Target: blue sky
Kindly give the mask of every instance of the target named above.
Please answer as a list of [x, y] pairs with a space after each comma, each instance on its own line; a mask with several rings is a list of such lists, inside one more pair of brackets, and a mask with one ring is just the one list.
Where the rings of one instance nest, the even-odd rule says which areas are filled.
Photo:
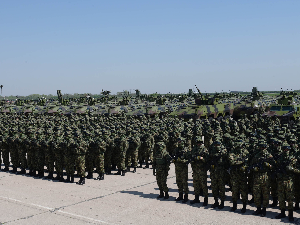
[[216, 92], [232, 90], [250, 91], [254, 85], [260, 90], [300, 89], [300, 1], [293, 0], [279, 1], [275, 0], [229, 1], [130, 1], [105, 1], [95, 0], [79, 1], [75, 0], [69, 1], [41, 1], [1, 0], [0, 5], [0, 82], [3, 86], [3, 95], [54, 94], [58, 88], [64, 93], [100, 93], [102, 89], [111, 90], [113, 94], [119, 91], [140, 89], [142, 93], [179, 93], [186, 92], [196, 84], [202, 92]]

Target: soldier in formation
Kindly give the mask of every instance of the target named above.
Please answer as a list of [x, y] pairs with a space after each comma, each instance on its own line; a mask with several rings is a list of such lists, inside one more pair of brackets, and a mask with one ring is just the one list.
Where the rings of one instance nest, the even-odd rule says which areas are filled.
[[[300, 155], [299, 151], [300, 131], [300, 122], [296, 121], [291, 125], [280, 124], [278, 118], [263, 117], [259, 114], [237, 120], [229, 118], [218, 121], [214, 119], [194, 120], [186, 120], [170, 117], [142, 117], [74, 115], [65, 116], [59, 115], [34, 115], [0, 114], [0, 147], [2, 159], [4, 166], [3, 171], [9, 171], [10, 162], [13, 169], [9, 172], [25, 174], [29, 169], [29, 175], [43, 177], [45, 165], [48, 173], [48, 179], [54, 179], [67, 182], [74, 182], [75, 169], [79, 178], [78, 184], [84, 184], [87, 171], [87, 178], [92, 178], [95, 167], [98, 174], [97, 180], [104, 180], [104, 173], [111, 174], [114, 169], [118, 170], [117, 174], [124, 175], [132, 166], [135, 173], [139, 162], [148, 168], [151, 163], [156, 173], [161, 196], [169, 196], [166, 181], [169, 169], [171, 156], [175, 164], [176, 180], [179, 191], [178, 200], [188, 201], [188, 163], [192, 167], [195, 198], [191, 203], [195, 204], [200, 202], [199, 196], [204, 195], [203, 205], [207, 205], [208, 201], [207, 180], [208, 169], [211, 177], [211, 186], [215, 203], [211, 206], [223, 209], [225, 199], [225, 185], [229, 185], [232, 191], [233, 204], [231, 210], [235, 212], [240, 193], [243, 205], [242, 212], [246, 212], [247, 195], [251, 193], [257, 209], [253, 214], [266, 216], [270, 193], [273, 199], [271, 207], [275, 207], [278, 203], [281, 211], [276, 218], [285, 218], [285, 201], [288, 201], [289, 220], [293, 221], [293, 211], [299, 210], [300, 171]], [[63, 179], [65, 170], [67, 178]], [[295, 208], [292, 207], [295, 199]]]

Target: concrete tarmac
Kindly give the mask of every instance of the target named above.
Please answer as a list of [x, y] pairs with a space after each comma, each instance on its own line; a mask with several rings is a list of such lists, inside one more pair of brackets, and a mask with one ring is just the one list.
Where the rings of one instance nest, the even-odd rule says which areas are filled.
[[[137, 173], [127, 172], [126, 176], [114, 175], [105, 175], [105, 180], [100, 180], [86, 179], [86, 185], [78, 185], [74, 183], [67, 183], [31, 177], [24, 175], [18, 175], [8, 172], [0, 172], [0, 224], [15, 225], [60, 225], [109, 224], [143, 224], [147, 225], [156, 224], [240, 224], [284, 224], [289, 223], [288, 218], [278, 220], [273, 218], [280, 212], [279, 207], [273, 208], [267, 208], [267, 213], [266, 217], [255, 216], [251, 214], [256, 210], [254, 204], [247, 206], [247, 211], [244, 215], [240, 212], [242, 207], [241, 201], [238, 202], [238, 209], [234, 212], [229, 212], [232, 206], [231, 197], [231, 193], [227, 187], [225, 206], [222, 210], [210, 208], [214, 201], [211, 192], [209, 188], [209, 204], [206, 208], [202, 206], [203, 201], [203, 197], [200, 198], [201, 203], [192, 205], [189, 202], [185, 204], [181, 202], [174, 201], [178, 194], [175, 178], [174, 165], [172, 164], [169, 174], [168, 181], [170, 198], [168, 200], [162, 199], [156, 199], [159, 193], [155, 178], [152, 174], [152, 169], [147, 169], [137, 168]], [[192, 177], [191, 168], [189, 168], [189, 186], [190, 190], [189, 199], [194, 200], [192, 182]], [[295, 224], [300, 224], [300, 217], [299, 212], [294, 212]], [[75, 183], [80, 179], [75, 177]], [[210, 187], [210, 179], [208, 179], [208, 184]], [[98, 175], [94, 173], [95, 179]]]

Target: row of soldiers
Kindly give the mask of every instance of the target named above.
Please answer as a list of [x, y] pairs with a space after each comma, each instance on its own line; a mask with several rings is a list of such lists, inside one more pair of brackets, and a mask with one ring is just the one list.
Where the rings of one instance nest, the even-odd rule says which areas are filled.
[[[8, 170], [10, 164], [9, 159], [10, 154], [13, 172], [17, 172], [17, 168], [21, 168], [20, 173], [26, 173], [26, 169], [29, 169], [29, 175], [44, 177], [44, 166], [46, 166], [49, 173], [48, 178], [52, 180], [54, 169], [58, 175], [54, 178], [64, 182], [63, 171], [65, 167], [68, 182], [74, 182], [75, 165], [80, 179], [78, 184], [84, 184], [86, 172], [88, 173], [87, 178], [92, 178], [95, 166], [99, 175], [97, 179], [104, 180], [104, 173], [109, 174], [117, 167], [117, 174], [123, 175], [133, 167], [133, 172], [145, 162], [147, 168], [152, 161], [160, 188], [160, 197], [168, 197], [166, 184], [162, 185], [167, 176], [168, 166], [164, 169], [159, 168], [161, 163], [174, 161], [176, 170], [176, 180], [179, 190], [179, 200], [188, 201], [187, 164], [192, 163], [195, 193], [195, 200], [191, 203], [198, 203], [199, 195], [203, 190], [205, 198], [203, 203], [207, 205], [207, 170], [210, 170], [213, 193], [215, 200], [213, 207], [224, 208], [225, 192], [225, 183], [230, 184], [235, 196], [246, 189], [240, 187], [245, 182], [241, 182], [240, 177], [234, 178], [234, 171], [244, 170], [244, 175], [246, 174], [246, 184], [257, 201], [262, 190], [265, 190], [264, 194], [268, 192], [267, 188], [254, 184], [256, 173], [266, 169], [258, 180], [266, 180], [269, 186], [271, 179], [272, 195], [275, 204], [278, 197], [277, 192], [277, 186], [278, 177], [271, 176], [269, 171], [264, 167], [268, 165], [271, 171], [275, 170], [277, 160], [273, 161], [253, 163], [252, 158], [261, 151], [261, 146], [266, 146], [268, 151], [274, 159], [282, 154], [279, 147], [286, 141], [293, 148], [292, 153], [296, 152], [300, 126], [298, 121], [292, 126], [282, 126], [278, 118], [263, 117], [258, 114], [243, 118], [236, 121], [231, 119], [211, 120], [185, 120], [168, 117], [129, 117], [74, 115], [67, 116], [57, 115], [11, 115], [1, 114], [0, 119], [0, 146], [3, 162], [5, 166], [4, 171]], [[172, 161], [163, 159], [156, 153], [158, 148], [165, 151]], [[266, 215], [266, 204], [264, 200], [263, 209], [258, 208], [256, 214]], [[192, 153], [198, 149], [205, 148], [208, 153], [208, 157], [199, 153]], [[236, 200], [234, 204], [232, 211], [236, 209]], [[296, 199], [296, 209], [300, 201]], [[236, 192], [236, 184], [240, 185]], [[243, 150], [238, 151], [238, 145]], [[242, 206], [244, 212], [247, 206]], [[217, 198], [221, 199], [220, 205]], [[198, 161], [204, 164], [198, 165]], [[204, 136], [204, 143], [201, 142]]]
[[193, 182], [195, 198], [190, 204], [199, 203], [199, 196], [204, 194], [204, 200], [203, 205], [207, 207], [208, 201], [207, 171], [210, 171], [212, 193], [215, 201], [211, 208], [224, 208], [225, 194], [225, 185], [227, 184], [231, 187], [233, 204], [231, 211], [237, 210], [237, 201], [241, 194], [241, 199], [243, 203], [242, 213], [245, 213], [248, 200], [248, 193], [252, 193], [253, 197], [249, 202], [255, 204], [257, 208], [253, 215], [258, 215], [265, 216], [269, 201], [270, 189], [273, 200], [272, 208], [278, 205], [278, 199], [281, 212], [275, 217], [278, 219], [285, 217], [286, 201], [288, 202], [289, 220], [293, 222], [293, 203], [295, 197], [295, 210], [299, 210], [300, 192], [300, 152], [298, 146], [300, 139], [300, 122], [298, 121], [291, 126], [285, 125], [281, 125], [278, 118], [264, 118], [258, 115], [250, 118], [236, 121], [232, 120], [219, 122], [215, 120], [210, 121], [203, 121], [202, 132], [204, 136], [204, 143], [201, 135], [195, 137], [194, 144], [191, 146], [188, 139], [182, 136], [178, 137], [178, 141], [173, 153], [171, 154], [162, 136], [159, 141], [155, 144], [154, 153], [154, 165], [157, 181], [160, 191], [158, 198], [169, 198], [167, 183], [166, 184], [170, 163], [175, 162], [176, 183], [179, 191], [179, 196], [176, 201], [188, 202], [188, 165], [190, 162], [193, 173]]

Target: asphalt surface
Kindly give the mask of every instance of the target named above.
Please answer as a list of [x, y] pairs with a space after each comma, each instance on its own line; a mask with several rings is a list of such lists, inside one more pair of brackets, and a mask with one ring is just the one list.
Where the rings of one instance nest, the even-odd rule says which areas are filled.
[[[156, 198], [159, 193], [155, 178], [152, 174], [152, 169], [147, 169], [137, 168], [137, 173], [127, 172], [126, 176], [114, 175], [105, 175], [105, 179], [101, 181], [90, 179], [86, 179], [86, 185], [78, 185], [74, 183], [67, 183], [31, 177], [24, 175], [18, 175], [8, 172], [0, 172], [0, 224], [17, 225], [17, 224], [26, 225], [40, 225], [44, 224], [49, 225], [58, 225], [70, 224], [74, 225], [91, 224], [280, 224], [289, 223], [288, 218], [278, 220], [273, 218], [280, 212], [278, 207], [272, 209], [268, 208], [266, 217], [255, 216], [251, 214], [256, 210], [254, 205], [247, 206], [247, 211], [244, 215], [240, 211], [242, 207], [241, 201], [238, 202], [238, 209], [234, 212], [229, 212], [232, 205], [231, 198], [231, 193], [227, 187], [225, 208], [221, 210], [209, 208], [214, 201], [211, 192], [209, 188], [209, 204], [206, 208], [202, 206], [203, 201], [203, 197], [200, 198], [201, 203], [192, 205], [174, 201], [178, 194], [175, 178], [174, 165], [171, 165], [168, 180], [170, 198], [167, 200], [163, 199], [159, 200]], [[189, 200], [194, 199], [193, 193], [191, 167], [189, 170], [189, 185], [190, 189]], [[299, 211], [294, 213], [295, 220], [294, 224], [300, 224], [300, 216]], [[210, 179], [208, 179], [208, 184], [210, 187]], [[75, 182], [80, 179], [75, 177]], [[98, 175], [94, 173], [95, 179]]]

